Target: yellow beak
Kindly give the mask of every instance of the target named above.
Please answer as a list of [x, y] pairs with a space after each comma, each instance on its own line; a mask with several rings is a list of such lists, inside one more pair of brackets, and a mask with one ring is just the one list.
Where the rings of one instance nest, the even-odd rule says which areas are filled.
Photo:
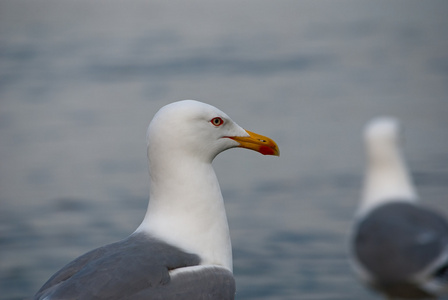
[[240, 144], [239, 147], [250, 149], [258, 152], [264, 155], [270, 155], [279, 156], [280, 152], [277, 144], [273, 140], [268, 137], [257, 134], [246, 130], [249, 135], [248, 137], [239, 137], [241, 136], [228, 137], [236, 141]]

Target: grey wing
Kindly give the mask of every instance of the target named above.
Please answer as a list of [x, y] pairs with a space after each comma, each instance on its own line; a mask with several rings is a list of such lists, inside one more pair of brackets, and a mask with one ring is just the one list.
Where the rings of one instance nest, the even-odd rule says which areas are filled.
[[169, 270], [199, 264], [200, 260], [197, 255], [186, 253], [177, 248], [155, 239], [141, 234], [135, 234], [122, 241], [104, 246], [87, 253], [67, 265], [50, 278], [38, 292], [33, 299], [122, 299], [148, 288], [166, 284], [170, 281]]
[[188, 300], [192, 299], [199, 300], [211, 300], [215, 299], [224, 300], [233, 300], [235, 296], [236, 287], [234, 278], [232, 272], [224, 268], [216, 266], [204, 266], [204, 268], [190, 272], [190, 271], [177, 274], [172, 277], [168, 288], [161, 286], [156, 287], [153, 289], [145, 289], [136, 294], [131, 297], [124, 299], [135, 300], [160, 299], [167, 300], [173, 299], [178, 300]]
[[48, 290], [53, 289], [61, 283], [65, 281], [82, 269], [85, 265], [103, 255], [107, 251], [108, 247], [104, 246], [93, 250], [88, 252], [74, 260], [65, 266], [60, 270], [53, 275], [48, 280], [40, 289], [35, 295], [35, 299], [40, 299], [39, 295]]
[[386, 280], [402, 280], [423, 270], [436, 260], [448, 247], [448, 222], [441, 216], [429, 210], [411, 204], [395, 202], [381, 206], [374, 211], [359, 224], [354, 241], [354, 248], [357, 258], [368, 270], [379, 278]]

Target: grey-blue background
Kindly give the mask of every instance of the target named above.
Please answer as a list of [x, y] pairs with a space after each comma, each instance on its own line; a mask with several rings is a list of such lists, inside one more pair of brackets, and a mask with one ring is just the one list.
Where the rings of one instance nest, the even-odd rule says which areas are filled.
[[139, 225], [144, 215], [148, 196], [145, 132], [150, 119], [161, 106], [173, 101], [190, 98], [207, 102], [223, 110], [242, 126], [275, 139], [281, 148], [281, 158], [264, 157], [247, 150], [231, 150], [220, 155], [214, 163], [225, 198], [234, 251], [234, 262], [238, 299], [374, 299], [378, 298], [358, 284], [347, 262], [347, 240], [360, 193], [364, 163], [361, 129], [367, 121], [380, 114], [394, 115], [401, 119], [405, 129], [405, 153], [424, 203], [448, 214], [448, 2], [442, 1], [254, 1], [119, 1], [1, 0], [0, 5], [0, 299], [20, 299], [32, 295], [52, 273], [72, 259], [90, 249], [125, 237]]

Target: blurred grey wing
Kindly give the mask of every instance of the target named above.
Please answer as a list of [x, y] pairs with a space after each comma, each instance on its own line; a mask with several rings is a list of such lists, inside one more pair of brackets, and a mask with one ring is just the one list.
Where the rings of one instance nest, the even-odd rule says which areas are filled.
[[396, 202], [383, 205], [370, 213], [358, 226], [354, 241], [354, 248], [357, 258], [371, 274], [385, 280], [402, 280], [422, 271], [437, 260], [448, 248], [448, 223], [443, 217], [429, 210], [407, 203]]

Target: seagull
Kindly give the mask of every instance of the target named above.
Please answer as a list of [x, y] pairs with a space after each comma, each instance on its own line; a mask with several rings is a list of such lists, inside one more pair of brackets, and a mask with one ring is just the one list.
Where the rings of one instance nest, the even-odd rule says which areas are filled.
[[150, 196], [146, 214], [141, 224], [131, 235], [120, 241], [94, 249], [75, 259], [53, 275], [34, 296], [34, 300], [74, 299], [234, 299], [236, 289], [232, 269], [232, 252], [228, 224], [222, 196], [217, 178], [212, 166], [213, 159], [220, 153], [228, 149], [238, 147], [250, 149], [265, 155], [279, 156], [279, 148], [272, 139], [243, 129], [223, 112], [213, 106], [194, 100], [183, 100], [163, 106], [153, 118], [147, 130], [147, 148]]
[[448, 294], [448, 221], [441, 214], [419, 205], [419, 198], [412, 182], [411, 176], [402, 154], [400, 144], [400, 128], [398, 120], [392, 117], [381, 117], [373, 120], [367, 125], [364, 134], [367, 151], [367, 167], [362, 198], [360, 205], [355, 216], [355, 224], [351, 244], [352, 255], [351, 260], [355, 272], [366, 285], [382, 294], [389, 299], [434, 299], [443, 294]]

